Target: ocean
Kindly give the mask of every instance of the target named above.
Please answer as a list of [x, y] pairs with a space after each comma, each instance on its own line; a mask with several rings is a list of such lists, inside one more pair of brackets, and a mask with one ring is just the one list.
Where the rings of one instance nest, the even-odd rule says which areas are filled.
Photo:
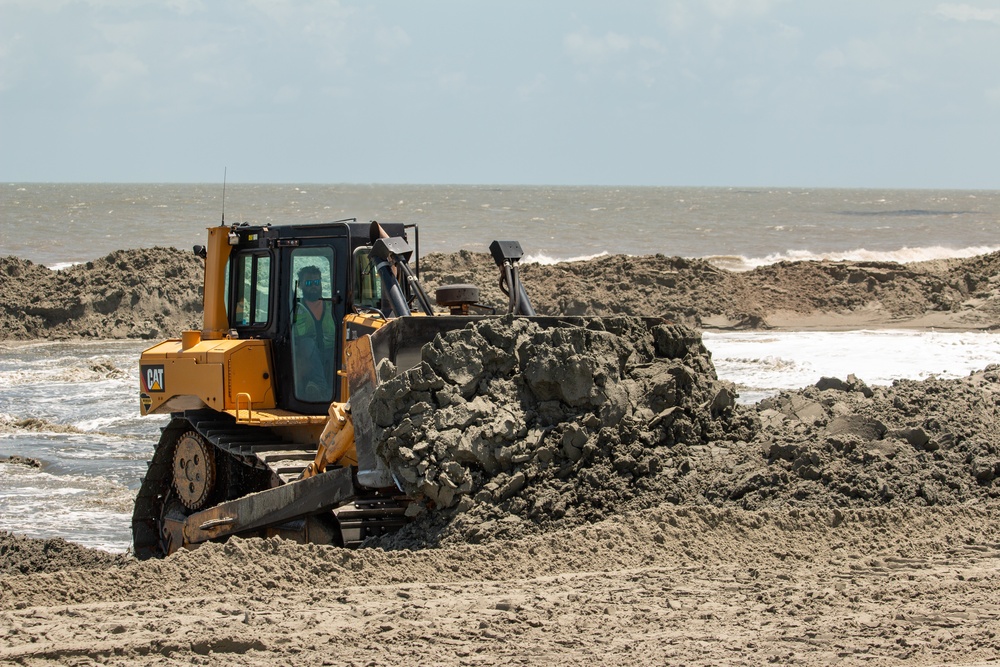
[[91, 260], [121, 248], [172, 246], [185, 249], [204, 242], [205, 228], [221, 223], [283, 224], [321, 222], [350, 218], [419, 224], [420, 253], [451, 252], [461, 249], [485, 252], [491, 240], [518, 240], [530, 260], [551, 261], [591, 257], [602, 254], [663, 255], [706, 258], [725, 268], [738, 270], [783, 260], [831, 258], [901, 261], [970, 256], [1000, 249], [1000, 191], [678, 188], [656, 187], [373, 185], [189, 184], [2, 184], [0, 188], [0, 255], [15, 255], [50, 267]]
[[[57, 269], [126, 248], [173, 246], [186, 249], [204, 241], [204, 229], [221, 221], [281, 224], [319, 222], [350, 218], [419, 224], [419, 252], [485, 251], [492, 239], [520, 241], [527, 261], [552, 262], [614, 254], [659, 254], [702, 258], [734, 271], [784, 260], [833, 259], [912, 261], [970, 256], [1000, 250], [1000, 191], [881, 190], [405, 185], [227, 184], [196, 184], [1, 184], [0, 189], [0, 256], [14, 255]], [[35, 537], [58, 537], [114, 552], [126, 551], [130, 543], [131, 504], [165, 418], [138, 416], [136, 365], [144, 341], [0, 342], [0, 460], [17, 454], [41, 461], [41, 469], [0, 462], [0, 529]], [[1000, 361], [1000, 337], [989, 332], [859, 331], [851, 332], [705, 332], [720, 377], [736, 383], [742, 403], [752, 403], [781, 390], [802, 388], [823, 377], [853, 374], [870, 385], [888, 384], [899, 378], [958, 377]]]

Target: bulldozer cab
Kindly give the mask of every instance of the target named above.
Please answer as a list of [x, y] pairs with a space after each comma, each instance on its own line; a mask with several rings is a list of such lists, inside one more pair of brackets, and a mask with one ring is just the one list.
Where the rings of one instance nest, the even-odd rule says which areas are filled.
[[[382, 313], [384, 307], [380, 281], [369, 260], [370, 225], [353, 222], [340, 222], [331, 224], [272, 227], [234, 226], [229, 239], [231, 249], [225, 274], [225, 300], [231, 334], [241, 339], [252, 338], [271, 340], [276, 407], [302, 414], [325, 414], [331, 402], [341, 400], [342, 385], [338, 374], [342, 369], [345, 315], [356, 311]], [[392, 236], [406, 237], [404, 224], [382, 226]]]

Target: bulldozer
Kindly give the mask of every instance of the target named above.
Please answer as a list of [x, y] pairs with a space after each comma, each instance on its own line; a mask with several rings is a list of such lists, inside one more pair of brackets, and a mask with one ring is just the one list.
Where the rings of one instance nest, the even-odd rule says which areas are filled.
[[140, 356], [140, 410], [143, 415], [168, 415], [135, 501], [132, 522], [134, 556], [143, 560], [231, 537], [282, 537], [300, 542], [352, 547], [405, 526], [414, 511], [392, 471], [374, 452], [371, 417], [365, 408], [378, 384], [383, 361], [398, 373], [420, 362], [420, 349], [440, 333], [465, 326], [472, 318], [503, 315], [530, 317], [556, 325], [559, 318], [538, 318], [517, 272], [522, 250], [517, 241], [494, 241], [490, 247], [508, 303], [498, 307], [481, 304], [478, 287], [464, 284], [438, 287], [433, 303], [419, 282], [419, 231], [414, 224], [363, 222], [352, 219], [320, 224], [280, 225], [223, 224], [208, 229], [207, 244], [193, 249], [204, 260], [203, 327], [148, 347]]

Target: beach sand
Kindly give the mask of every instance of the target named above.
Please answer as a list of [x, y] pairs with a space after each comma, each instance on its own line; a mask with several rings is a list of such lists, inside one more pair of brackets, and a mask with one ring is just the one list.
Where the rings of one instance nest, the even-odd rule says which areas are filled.
[[[725, 271], [703, 260], [661, 256], [607, 256], [587, 261], [522, 265], [520, 273], [537, 313], [544, 315], [628, 315], [660, 317], [701, 329], [807, 329], [910, 328], [991, 329], [1000, 324], [1000, 252], [959, 260], [943, 260], [909, 264], [835, 261], [783, 262], [744, 272]], [[183, 329], [201, 329], [202, 261], [191, 253], [172, 248], [115, 251], [104, 257], [57, 272], [17, 257], [0, 257], [0, 339], [122, 338], [159, 339], [178, 335]], [[462, 252], [429, 255], [419, 260], [420, 279], [433, 299], [434, 287], [445, 284], [473, 284], [482, 288], [481, 302], [505, 310], [508, 298], [497, 288], [498, 271], [489, 254]]]
[[[537, 468], [519, 492], [425, 517], [397, 539], [355, 551], [269, 539], [235, 539], [143, 563], [66, 543], [0, 534], [0, 662], [15, 664], [128, 664], [530, 665], [632, 664], [994, 665], [1000, 652], [1000, 552], [998, 504], [1000, 493], [1000, 369], [991, 367], [958, 380], [899, 381], [890, 387], [868, 387], [854, 378], [832, 379], [749, 406], [698, 401], [705, 396], [725, 396], [709, 373], [696, 373], [684, 401], [691, 420], [669, 431], [624, 423], [620, 439], [596, 421], [582, 427], [560, 426], [562, 435], [589, 429], [590, 459], [564, 446], [574, 474], [560, 478]], [[999, 322], [1000, 257], [993, 255], [924, 266], [857, 263], [786, 263], [734, 275], [694, 259], [609, 257], [573, 264], [522, 267], [523, 278], [540, 313], [654, 315], [696, 328], [994, 328]], [[57, 275], [12, 257], [0, 261], [3, 327], [12, 337], [161, 337], [197, 323], [198, 264], [177, 250], [126, 251]], [[487, 285], [496, 281], [488, 256], [460, 253], [425, 257], [421, 267], [426, 285], [473, 282], [485, 287], [483, 301], [501, 302]], [[669, 368], [696, 368], [707, 358], [693, 338]], [[540, 520], [531, 510], [547, 502], [565, 514], [559, 521]], [[649, 443], [650, 433], [670, 434], [669, 442]], [[426, 543], [407, 549], [419, 529]]]

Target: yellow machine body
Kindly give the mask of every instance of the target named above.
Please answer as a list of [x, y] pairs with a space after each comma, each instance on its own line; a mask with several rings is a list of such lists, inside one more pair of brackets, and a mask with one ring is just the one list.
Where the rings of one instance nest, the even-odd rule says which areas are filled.
[[[274, 374], [268, 341], [227, 339], [199, 340], [185, 348], [185, 339], [169, 339], [144, 351], [140, 359], [140, 376], [142, 385], [141, 414], [166, 414], [183, 410], [209, 408], [217, 411], [266, 410], [276, 408], [273, 383]], [[197, 337], [199, 332], [184, 332]]]

